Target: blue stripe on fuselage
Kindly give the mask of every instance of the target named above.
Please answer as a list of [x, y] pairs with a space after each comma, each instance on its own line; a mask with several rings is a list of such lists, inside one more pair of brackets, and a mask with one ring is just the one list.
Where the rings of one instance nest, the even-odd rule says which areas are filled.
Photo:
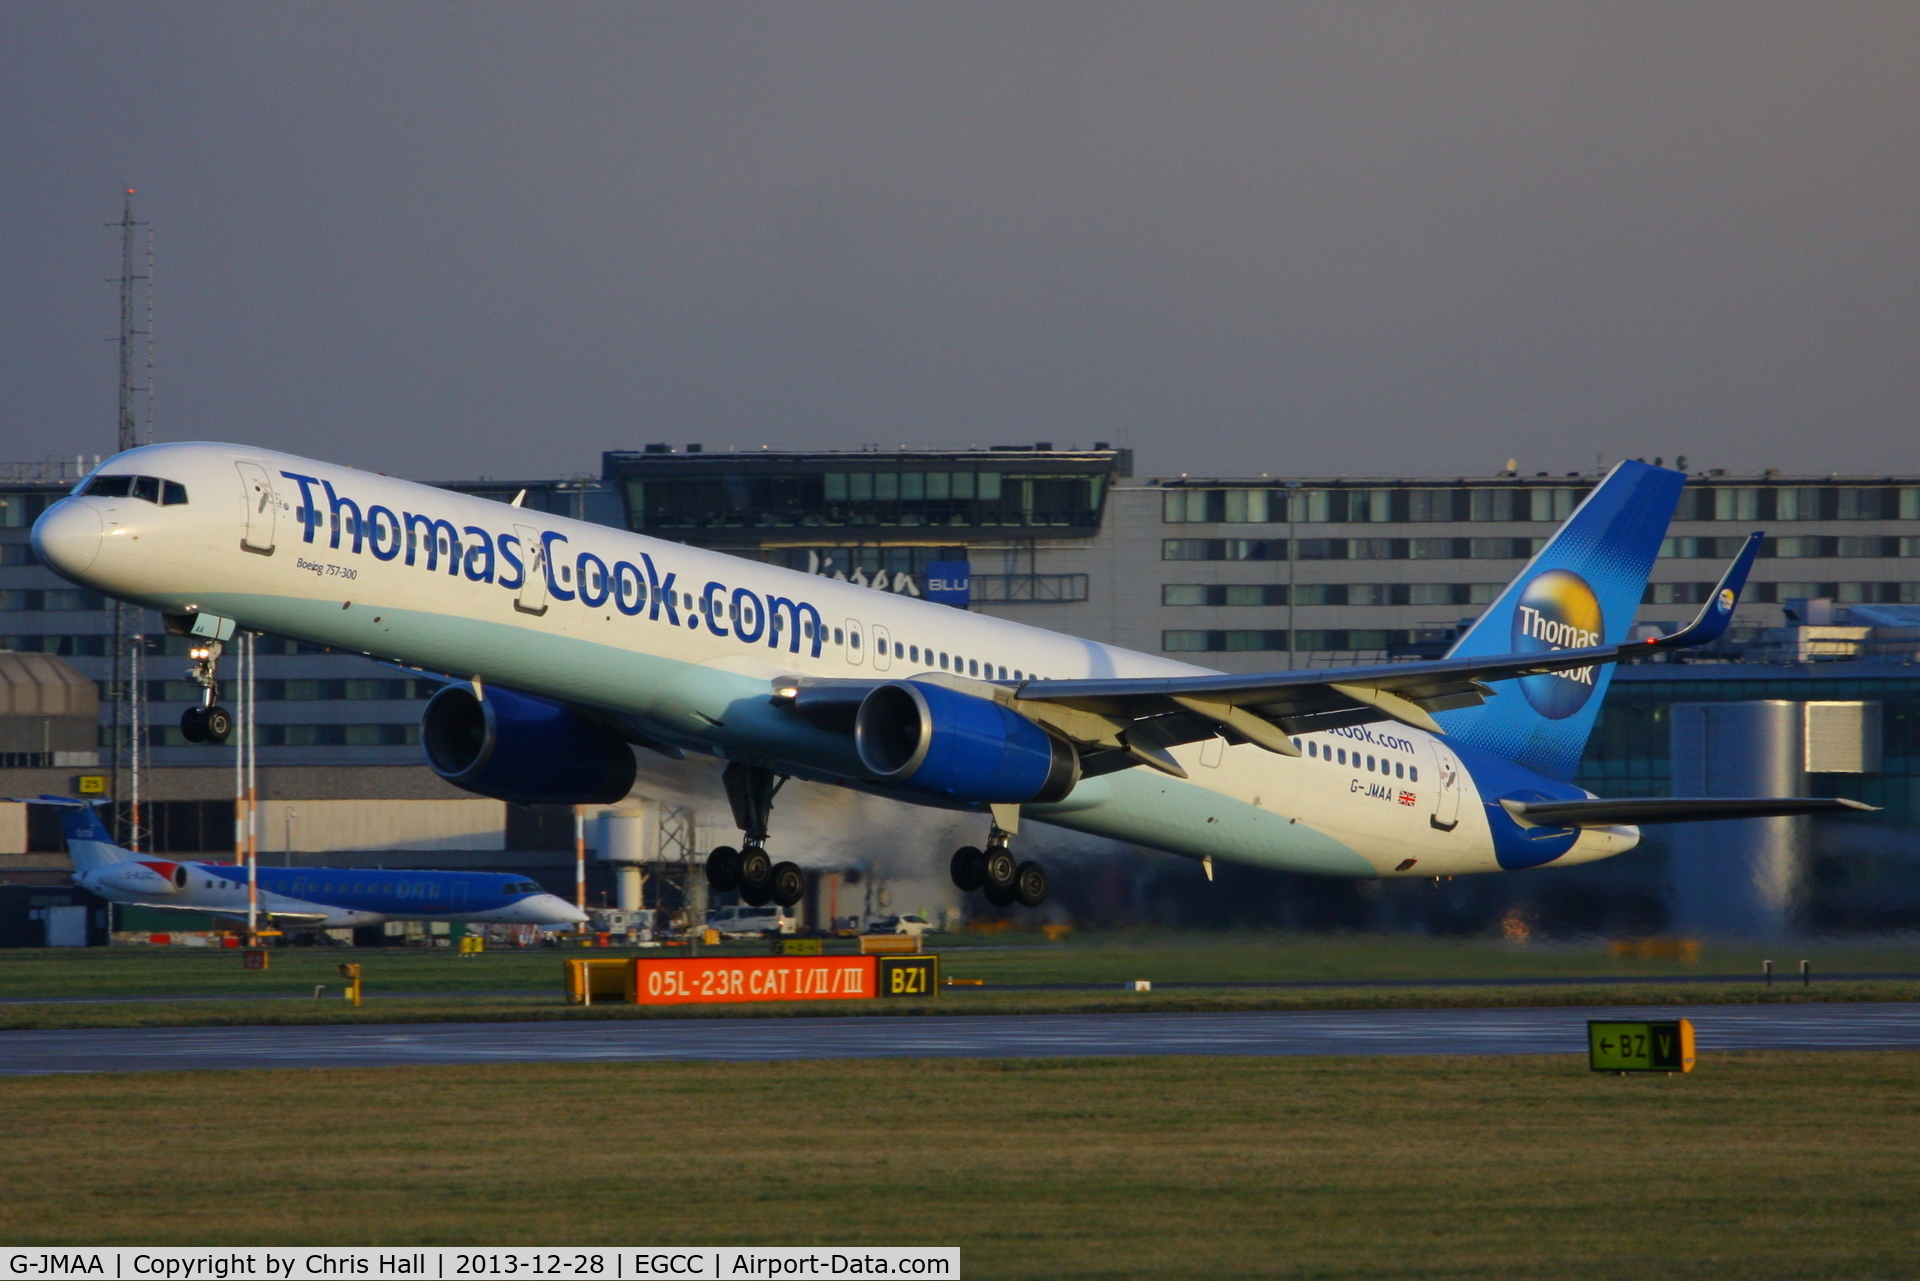
[[[507, 886], [528, 883], [526, 877], [509, 874], [409, 870], [263, 867], [256, 869], [260, 890], [311, 903], [358, 912], [415, 916], [443, 915], [454, 916], [499, 909], [545, 890], [509, 892]], [[193, 864], [207, 875], [244, 884], [247, 870], [238, 864]]]

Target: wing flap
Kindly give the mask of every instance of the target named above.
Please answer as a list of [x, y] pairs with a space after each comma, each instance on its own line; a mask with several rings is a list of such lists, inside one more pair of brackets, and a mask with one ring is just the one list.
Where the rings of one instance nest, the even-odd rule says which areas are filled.
[[1822, 813], [1874, 811], [1878, 808], [1844, 798], [1626, 798], [1577, 801], [1527, 802], [1503, 799], [1500, 804], [1515, 820], [1527, 826], [1599, 827], [1771, 817], [1790, 817]]

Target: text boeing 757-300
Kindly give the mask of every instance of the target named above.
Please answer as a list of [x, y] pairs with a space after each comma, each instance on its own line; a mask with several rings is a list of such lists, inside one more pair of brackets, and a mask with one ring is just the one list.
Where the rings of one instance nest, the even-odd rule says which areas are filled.
[[799, 900], [800, 870], [767, 854], [770, 815], [780, 782], [795, 777], [983, 815], [987, 840], [951, 855], [954, 882], [999, 904], [1038, 904], [1048, 893], [1045, 869], [1010, 852], [1023, 817], [1203, 859], [1349, 877], [1442, 876], [1585, 862], [1631, 849], [1646, 822], [1812, 813], [1857, 803], [1815, 798], [1600, 800], [1569, 782], [1617, 660], [1711, 641], [1725, 631], [1760, 541], [1754, 533], [1690, 626], [1663, 639], [1624, 641], [1685, 476], [1632, 461], [1617, 465], [1443, 659], [1350, 669], [1232, 675], [948, 607], [344, 467], [229, 444], [154, 444], [115, 456], [39, 519], [32, 540], [43, 562], [74, 582], [164, 613], [170, 628], [198, 637], [195, 672], [207, 699], [182, 722], [190, 737], [221, 739], [230, 720], [217, 704], [219, 654], [237, 628], [286, 636], [449, 674], [422, 717], [425, 759], [446, 780], [480, 794], [516, 802], [611, 803], [635, 780], [634, 747], [718, 760], [743, 843], [708, 854], [708, 879], [755, 904]]

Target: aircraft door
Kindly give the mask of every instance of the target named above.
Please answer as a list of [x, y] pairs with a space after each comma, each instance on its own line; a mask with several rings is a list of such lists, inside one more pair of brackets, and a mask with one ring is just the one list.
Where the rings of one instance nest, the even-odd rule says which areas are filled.
[[236, 466], [242, 480], [247, 509], [245, 531], [241, 544], [242, 549], [264, 555], [272, 555], [275, 548], [276, 499], [265, 468], [255, 463], [237, 462]]
[[524, 525], [515, 525], [514, 530], [522, 549], [523, 573], [522, 582], [514, 601], [516, 610], [533, 615], [543, 615], [548, 607], [547, 568], [545, 564], [545, 548], [538, 530]]
[[845, 622], [847, 641], [844, 650], [847, 662], [851, 665], [860, 665], [864, 662], [865, 642], [864, 628], [858, 621], [850, 619]]
[[1437, 743], [1433, 745], [1437, 771], [1435, 807], [1430, 817], [1431, 827], [1443, 831], [1451, 831], [1457, 826], [1464, 782], [1463, 773], [1457, 759], [1450, 751]]
[[877, 625], [871, 629], [871, 638], [873, 649], [873, 666], [878, 671], [889, 670], [892, 659], [890, 634], [886, 628]]

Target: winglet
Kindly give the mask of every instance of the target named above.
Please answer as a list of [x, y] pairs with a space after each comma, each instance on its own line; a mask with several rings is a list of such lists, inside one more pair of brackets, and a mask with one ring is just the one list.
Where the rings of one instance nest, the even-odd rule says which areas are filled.
[[1764, 537], [1763, 530], [1749, 534], [1746, 543], [1717, 584], [1708, 601], [1693, 621], [1679, 631], [1663, 637], [1650, 638], [1645, 644], [1649, 649], [1662, 650], [1696, 646], [1712, 642], [1724, 634], [1731, 623], [1733, 612]]

